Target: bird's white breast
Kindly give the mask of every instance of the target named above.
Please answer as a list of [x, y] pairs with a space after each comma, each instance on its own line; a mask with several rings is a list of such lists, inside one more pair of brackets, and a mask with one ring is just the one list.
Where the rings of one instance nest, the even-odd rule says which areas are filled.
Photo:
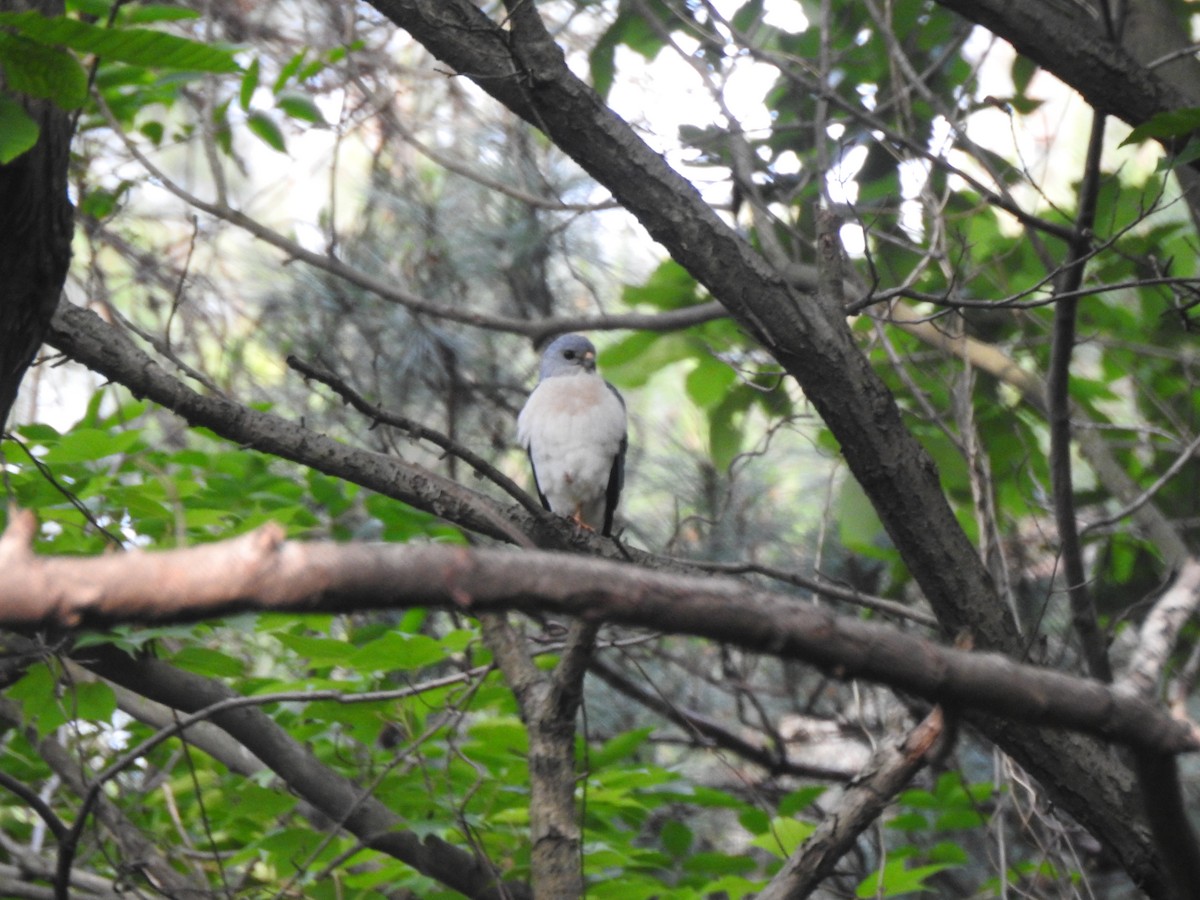
[[605, 494], [613, 463], [626, 432], [626, 415], [622, 403], [599, 375], [581, 374], [545, 378], [533, 391], [518, 418], [518, 442], [529, 451], [540, 488], [554, 511], [568, 514], [579, 504], [591, 503]]

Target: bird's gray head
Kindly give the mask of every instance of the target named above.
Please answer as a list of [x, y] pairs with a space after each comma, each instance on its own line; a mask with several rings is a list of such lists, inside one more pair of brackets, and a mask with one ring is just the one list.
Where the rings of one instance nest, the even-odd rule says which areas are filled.
[[595, 372], [596, 366], [595, 360], [596, 350], [592, 343], [580, 334], [566, 334], [557, 338], [547, 346], [542, 355], [540, 367], [540, 379], [566, 375], [582, 374]]

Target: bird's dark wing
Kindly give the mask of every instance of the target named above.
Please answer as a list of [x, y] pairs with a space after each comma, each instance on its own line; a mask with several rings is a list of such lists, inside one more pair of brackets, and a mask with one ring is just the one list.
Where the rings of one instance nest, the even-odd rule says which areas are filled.
[[618, 452], [613, 460], [606, 492], [606, 501], [602, 534], [610, 537], [616, 508], [623, 488], [625, 459], [628, 441], [623, 437]]
[[529, 459], [531, 470], [533, 474], [537, 494], [543, 506], [547, 510], [552, 510], [547, 498], [543, 492], [538, 481], [537, 469], [533, 459], [532, 448], [527, 448], [527, 455]]
[[[613, 460], [606, 492], [606, 498], [603, 527], [601, 533], [610, 537], [615, 513], [624, 484], [624, 476], [625, 460], [628, 442], [627, 436], [623, 436], [617, 453]], [[625, 407], [624, 399], [614, 386], [606, 382], [606, 385], [620, 401], [623, 408]]]

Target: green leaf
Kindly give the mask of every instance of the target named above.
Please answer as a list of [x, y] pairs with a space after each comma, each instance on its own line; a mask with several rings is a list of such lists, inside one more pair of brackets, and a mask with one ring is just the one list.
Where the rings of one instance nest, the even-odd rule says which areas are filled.
[[944, 812], [938, 816], [934, 826], [937, 831], [964, 830], [975, 828], [985, 823], [987, 819], [975, 809], [955, 809]]
[[164, 127], [162, 123], [157, 121], [148, 121], [141, 124], [138, 128], [139, 132], [157, 146], [161, 145], [164, 135]]
[[218, 677], [239, 677], [245, 674], [246, 666], [243, 661], [214, 649], [192, 645], [183, 648], [172, 655], [172, 663], [181, 668], [200, 674]]
[[668, 259], [659, 265], [646, 281], [640, 285], [626, 285], [622, 292], [622, 299], [628, 305], [647, 305], [660, 309], [674, 309], [692, 305], [699, 302], [698, 284], [690, 273], [672, 259]]
[[0, 25], [9, 26], [25, 37], [46, 45], [62, 45], [78, 52], [95, 54], [107, 61], [117, 61], [135, 65], [186, 71], [233, 72], [240, 70], [229, 48], [191, 40], [151, 29], [133, 28], [105, 28], [68, 17], [45, 17], [36, 12], [0, 13]]
[[324, 117], [317, 105], [308, 95], [295, 91], [284, 91], [277, 97], [276, 104], [279, 109], [292, 118], [297, 120], [315, 124], [326, 124]]
[[261, 111], [254, 111], [248, 116], [247, 123], [250, 130], [266, 144], [280, 153], [286, 153], [286, 143], [281, 129], [267, 114]]
[[22, 706], [22, 715], [27, 722], [34, 724], [39, 736], [45, 736], [67, 721], [67, 715], [62, 704], [57, 696], [57, 682], [54, 674], [46, 663], [31, 666], [24, 675], [5, 691], [5, 695]]
[[328, 638], [321, 638], [283, 633], [279, 633], [275, 636], [283, 645], [305, 659], [316, 668], [328, 665], [342, 665], [353, 651], [345, 642]]
[[711, 355], [700, 356], [697, 365], [688, 375], [685, 382], [687, 393], [696, 405], [703, 408], [711, 408], [721, 402], [737, 379], [737, 374], [731, 366]]
[[600, 355], [601, 368], [606, 378], [621, 387], [633, 388], [642, 386], [654, 375], [670, 364], [694, 357], [698, 349], [695, 339], [683, 334], [660, 334], [645, 332], [637, 332], [617, 344], [602, 351]]
[[780, 816], [794, 816], [801, 811], [805, 810], [826, 793], [827, 787], [823, 785], [813, 785], [790, 792], [780, 800], [777, 807]]
[[44, 458], [46, 463], [57, 465], [97, 460], [125, 453], [132, 449], [140, 441], [140, 431], [134, 429], [112, 433], [104, 430], [89, 428], [76, 428], [63, 436], [56, 445], [50, 448]]
[[928, 820], [921, 814], [914, 811], [909, 812], [898, 815], [887, 821], [886, 827], [898, 830], [909, 831], [920, 831], [928, 828]]
[[244, 111], [249, 112], [253, 95], [259, 83], [260, 69], [260, 61], [256, 56], [247, 68], [241, 80], [239, 92], [239, 104]]
[[[63, 109], [71, 110], [79, 107], [87, 100], [87, 74], [79, 62], [71, 54], [18, 35], [0, 32], [0, 59], [8, 89], [15, 92], [50, 100]], [[0, 14], [0, 24], [4, 15]]]
[[108, 722], [117, 708], [116, 695], [110, 686], [102, 682], [88, 682], [76, 684], [70, 698], [71, 713], [79, 719], [92, 722]]
[[633, 756], [654, 731], [653, 727], [646, 727], [617, 735], [606, 742], [598, 749], [591, 751], [590, 760], [593, 771], [613, 764], [618, 761]]
[[664, 848], [673, 856], [682, 857], [688, 853], [692, 845], [694, 836], [691, 830], [681, 823], [673, 820], [669, 820], [664, 823], [660, 832], [660, 839]]
[[1156, 165], [1156, 171], [1162, 171], [1187, 166], [1200, 159], [1200, 137], [1192, 136], [1181, 150], [1171, 155], [1162, 157]]
[[893, 897], [925, 890], [924, 881], [933, 875], [954, 866], [950, 864], [939, 864], [920, 866], [909, 869], [905, 868], [906, 861], [902, 858], [890, 858], [881, 871], [876, 871], [858, 886], [856, 896], [860, 898]]
[[742, 827], [752, 834], [759, 835], [767, 834], [771, 826], [771, 817], [764, 811], [754, 807], [743, 810], [738, 816], [738, 820]]
[[38, 126], [20, 104], [8, 97], [0, 95], [0, 164], [8, 164], [35, 145], [40, 132]]
[[418, 669], [444, 660], [447, 654], [440, 642], [426, 635], [392, 633], [368, 643], [349, 654], [343, 664], [360, 671], [382, 671]]
[[1034, 75], [1040, 68], [1037, 63], [1027, 56], [1016, 54], [1011, 69], [1011, 75], [1015, 90], [1019, 94], [1025, 94]]
[[737, 31], [749, 33], [762, 19], [764, 12], [764, 0], [751, 0], [741, 7], [734, 15], [732, 19], [732, 25]]
[[305, 60], [307, 54], [307, 50], [303, 50], [293, 55], [289, 60], [281, 69], [272, 87], [273, 93], [277, 94], [281, 92], [296, 73]]
[[846, 477], [843, 482], [837, 506], [840, 541], [849, 550], [876, 558], [891, 558], [892, 554], [885, 549], [887, 538], [879, 518], [867, 496], [854, 478]]
[[1135, 127], [1119, 146], [1123, 146], [1140, 143], [1150, 139], [1163, 139], [1185, 136], [1200, 127], [1200, 106], [1173, 110], [1157, 114], [1147, 121]]
[[769, 831], [751, 840], [750, 843], [779, 857], [785, 859], [793, 853], [807, 837], [815, 831], [816, 827], [813, 823], [790, 817], [778, 817], [771, 820], [771, 827]]
[[727, 391], [716, 405], [708, 409], [709, 443], [709, 450], [714, 466], [723, 471], [729, 468], [733, 461], [742, 450], [743, 440], [742, 422], [745, 413], [757, 396], [757, 392], [751, 388], [743, 385]]

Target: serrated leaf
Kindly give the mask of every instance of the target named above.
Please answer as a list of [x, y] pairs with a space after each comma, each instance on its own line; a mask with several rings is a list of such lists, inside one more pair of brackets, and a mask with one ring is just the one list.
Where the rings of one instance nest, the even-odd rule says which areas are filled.
[[361, 671], [384, 671], [417, 669], [442, 661], [447, 653], [438, 641], [426, 635], [391, 633], [373, 641], [353, 651], [346, 658], [343, 665]]
[[872, 898], [880, 896], [894, 897], [923, 890], [925, 880], [937, 873], [953, 866], [949, 864], [939, 864], [920, 866], [907, 870], [904, 858], [891, 858], [882, 870], [874, 872], [857, 887], [856, 896], [860, 898]]
[[117, 61], [134, 65], [187, 71], [234, 72], [240, 69], [229, 48], [192, 40], [150, 29], [117, 27], [105, 28], [64, 16], [46, 17], [36, 12], [0, 13], [0, 25], [9, 26], [25, 37], [46, 45], [62, 45], [78, 52], [96, 54], [108, 61]]
[[271, 148], [282, 153], [286, 153], [286, 142], [282, 131], [270, 116], [261, 111], [255, 111], [248, 116], [247, 125], [252, 132]]
[[117, 708], [117, 702], [115, 694], [110, 686], [102, 682], [86, 682], [75, 685], [70, 697], [70, 710], [79, 719], [92, 722], [108, 722]]
[[67, 721], [65, 711], [56, 694], [56, 680], [48, 665], [39, 664], [30, 667], [25, 674], [5, 691], [5, 695], [22, 706], [22, 714], [26, 721], [34, 724], [39, 736], [45, 736]]
[[771, 829], [753, 839], [750, 843], [779, 857], [785, 859], [793, 853], [807, 837], [815, 831], [816, 827], [813, 823], [794, 818], [777, 817], [771, 821]]
[[38, 126], [20, 104], [8, 97], [0, 96], [0, 164], [8, 164], [34, 146], [37, 142], [40, 131]]

